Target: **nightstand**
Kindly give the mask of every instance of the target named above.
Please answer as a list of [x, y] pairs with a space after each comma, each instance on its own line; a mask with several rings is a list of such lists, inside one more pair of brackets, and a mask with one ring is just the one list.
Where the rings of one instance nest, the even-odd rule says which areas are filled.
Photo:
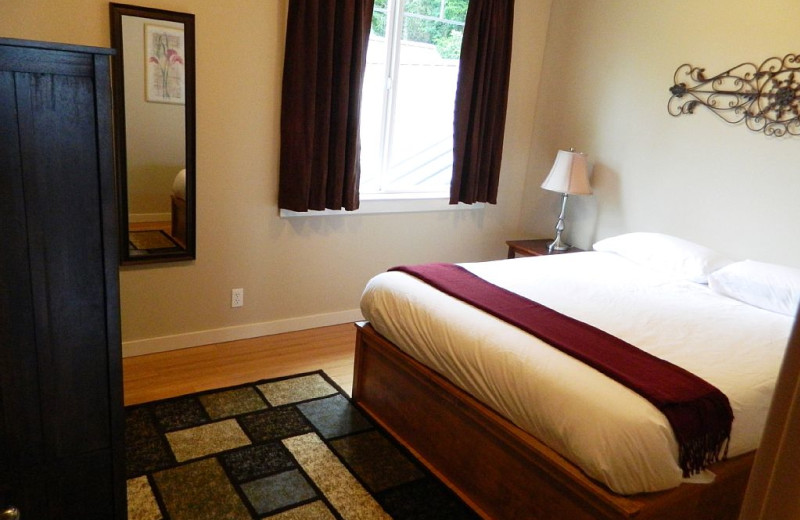
[[508, 259], [518, 256], [538, 256], [552, 254], [559, 254], [579, 252], [584, 250], [575, 247], [571, 247], [567, 250], [563, 251], [555, 251], [551, 253], [548, 252], [548, 244], [552, 242], [552, 239], [536, 239], [532, 240], [523, 240], [507, 241], [508, 249]]

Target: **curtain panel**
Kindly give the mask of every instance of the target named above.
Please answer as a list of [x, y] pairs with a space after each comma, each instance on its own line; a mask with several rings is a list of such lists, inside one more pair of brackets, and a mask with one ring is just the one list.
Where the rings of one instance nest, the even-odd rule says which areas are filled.
[[356, 210], [359, 205], [359, 117], [361, 92], [374, 0], [290, 0], [288, 17], [282, 91], [279, 208], [301, 212], [328, 209]]
[[484, 202], [496, 204], [505, 125], [511, 59], [514, 0], [470, 0], [465, 23], [455, 104], [454, 131], [454, 161], [451, 185], [450, 204]]

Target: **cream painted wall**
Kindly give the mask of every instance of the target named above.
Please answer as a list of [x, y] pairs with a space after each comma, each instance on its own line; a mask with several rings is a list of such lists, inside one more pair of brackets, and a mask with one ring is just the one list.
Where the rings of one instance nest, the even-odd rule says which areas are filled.
[[[280, 219], [277, 206], [280, 94], [287, 0], [163, 0], [142, 2], [148, 6], [196, 14], [197, 51], [197, 261], [121, 269], [122, 329], [126, 353], [171, 348], [356, 319], [359, 296], [368, 278], [395, 264], [434, 261], [471, 261], [505, 258], [505, 240], [519, 236], [518, 224], [533, 129], [533, 118], [551, 0], [520, 0], [516, 12], [510, 95], [498, 205], [475, 211]], [[108, 3], [100, 0], [1, 0], [0, 36], [107, 46], [109, 41]], [[236, 287], [244, 288], [244, 308], [230, 309], [230, 290]]]
[[726, 123], [701, 107], [694, 114], [675, 118], [666, 113], [674, 71], [683, 63], [704, 67], [710, 76], [745, 61], [759, 63], [770, 57], [800, 52], [797, 23], [800, 18], [800, 4], [795, 0], [670, 0], [557, 0], [553, 3], [539, 98], [521, 224], [527, 235], [551, 236], [558, 212], [559, 196], [539, 188], [559, 148], [573, 147], [588, 153], [593, 167], [594, 196], [570, 198], [566, 234], [579, 246], [590, 247], [594, 240], [621, 232], [637, 230], [669, 232], [714, 247], [735, 258], [751, 258], [800, 266], [800, 202], [800, 137], [772, 138]]

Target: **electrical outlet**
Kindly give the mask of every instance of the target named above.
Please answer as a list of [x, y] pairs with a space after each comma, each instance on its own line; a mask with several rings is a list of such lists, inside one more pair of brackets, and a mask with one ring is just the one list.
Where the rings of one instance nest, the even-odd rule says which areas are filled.
[[231, 307], [243, 307], [243, 288], [233, 288], [231, 295]]

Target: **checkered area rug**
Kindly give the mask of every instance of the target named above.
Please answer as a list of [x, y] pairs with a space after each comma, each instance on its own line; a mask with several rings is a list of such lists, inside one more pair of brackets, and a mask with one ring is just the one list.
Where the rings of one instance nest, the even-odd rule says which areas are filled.
[[359, 412], [336, 384], [321, 371], [126, 407], [126, 454], [129, 520], [246, 520], [267, 518], [281, 520], [310, 519], [474, 519], [478, 517], [389, 436]]

